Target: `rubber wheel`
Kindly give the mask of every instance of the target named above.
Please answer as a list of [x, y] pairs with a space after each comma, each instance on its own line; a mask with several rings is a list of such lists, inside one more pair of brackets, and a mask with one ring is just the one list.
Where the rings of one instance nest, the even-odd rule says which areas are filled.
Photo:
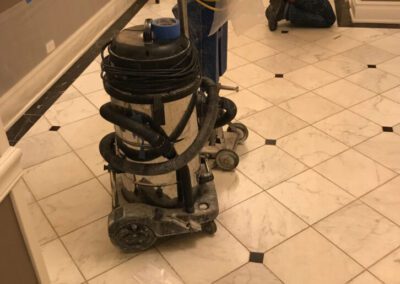
[[248, 138], [249, 137], [249, 133], [248, 129], [244, 124], [240, 123], [233, 123], [231, 124], [230, 124], [227, 130], [229, 132], [234, 132], [238, 134], [238, 142], [239, 144], [243, 144]]
[[238, 166], [239, 162], [239, 157], [236, 152], [233, 151], [228, 149], [225, 149], [218, 151], [216, 155], [215, 161], [218, 168], [225, 171], [231, 171], [235, 169]]
[[217, 231], [217, 226], [215, 222], [213, 221], [210, 222], [202, 224], [202, 231], [207, 234], [212, 235], [216, 233]]
[[124, 251], [129, 252], [134, 252], [146, 250], [153, 246], [157, 239], [154, 233], [150, 228], [142, 224], [132, 223], [128, 223], [122, 224], [118, 227], [112, 236], [110, 236], [114, 243]]

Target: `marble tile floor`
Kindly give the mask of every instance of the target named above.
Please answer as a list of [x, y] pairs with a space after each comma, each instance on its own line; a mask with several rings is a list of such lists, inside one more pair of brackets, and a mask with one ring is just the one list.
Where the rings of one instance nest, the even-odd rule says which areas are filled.
[[[400, 284], [400, 81], [399, 30], [343, 28], [336, 27], [326, 30], [314, 30], [286, 27], [271, 34], [265, 25], [260, 25], [242, 35], [236, 35], [230, 30], [230, 67], [222, 80], [242, 87], [239, 93], [226, 92], [221, 94], [235, 100], [239, 109], [238, 119], [250, 127], [250, 138], [238, 150], [242, 161], [235, 172], [214, 172], [221, 212], [218, 218], [218, 231], [213, 237], [200, 234], [173, 238], [146, 252], [135, 254], [123, 254], [109, 242], [107, 231], [107, 217], [111, 203], [109, 179], [97, 146], [101, 138], [113, 128], [98, 115], [98, 108], [109, 99], [102, 89], [99, 73], [99, 59], [95, 61], [24, 137], [17, 145], [24, 151], [23, 162], [25, 169], [23, 186], [52, 283], [220, 283], [271, 283], [306, 284], [379, 283]], [[169, 16], [172, 0], [164, 0], [160, 6], [149, 3], [130, 24], [140, 23], [147, 17]], [[283, 74], [283, 78], [275, 78], [275, 73]]]

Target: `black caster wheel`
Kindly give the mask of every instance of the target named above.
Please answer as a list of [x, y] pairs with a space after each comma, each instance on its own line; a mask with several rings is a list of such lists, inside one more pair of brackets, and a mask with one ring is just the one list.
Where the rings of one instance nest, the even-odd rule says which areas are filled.
[[150, 228], [145, 225], [136, 223], [131, 223], [127, 222], [119, 225], [115, 230], [109, 232], [111, 240], [119, 247], [126, 252], [136, 252], [146, 250], [153, 246], [157, 239], [154, 233]]
[[228, 149], [223, 149], [219, 151], [218, 151], [216, 155], [215, 161], [218, 168], [225, 171], [231, 171], [235, 169], [238, 166], [239, 162], [239, 157], [236, 152], [233, 151]]
[[240, 123], [231, 123], [228, 128], [227, 131], [230, 132], [234, 132], [238, 134], [238, 142], [239, 144], [243, 144], [247, 139], [249, 135], [249, 133], [248, 129], [244, 124]]
[[217, 230], [217, 226], [215, 222], [216, 221], [210, 221], [210, 222], [202, 224], [202, 230], [203, 232], [208, 234], [211, 235], [215, 234]]

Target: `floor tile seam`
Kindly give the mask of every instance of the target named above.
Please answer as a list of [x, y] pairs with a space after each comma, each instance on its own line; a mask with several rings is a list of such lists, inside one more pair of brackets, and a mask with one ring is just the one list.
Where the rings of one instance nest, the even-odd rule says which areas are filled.
[[155, 246], [154, 248], [161, 257], [169, 266], [175, 273], [179, 278], [183, 284], [187, 284], [184, 280], [183, 278], [173, 265], [168, 260], [162, 253], [158, 246]]
[[[39, 202], [37, 202], [37, 204], [47, 222], [52, 229], [56, 236], [56, 238], [52, 240], [53, 241], [58, 240], [61, 244], [64, 249], [67, 253], [74, 265], [76, 267], [80, 274], [83, 280], [87, 280], [86, 279], [83, 273], [77, 264], [77, 263], [73, 258], [71, 254], [65, 245], [61, 238], [61, 236], [57, 231], [50, 220]], [[45, 246], [41, 244], [40, 246], [42, 247]], [[50, 241], [46, 243], [50, 243], [51, 241]]]
[[[43, 115], [48, 120], [50, 120], [46, 117], [46, 113], [54, 106], [56, 106], [65, 102], [69, 102], [75, 99], [78, 99], [83, 98], [83, 99], [97, 110], [97, 114], [99, 114], [99, 108], [95, 105], [93, 103], [86, 95], [80, 95], [80, 96], [75, 98], [71, 98], [58, 102], [57, 101], [52, 105], [51, 106]], [[74, 122], [70, 122], [67, 124], [61, 125], [59, 126], [64, 126], [72, 123]], [[95, 93], [99, 91], [95, 91], [91, 93]], [[63, 108], [64, 111], [67, 108]], [[51, 125], [50, 121], [49, 124]], [[90, 115], [93, 116], [95, 115]], [[62, 95], [61, 96], [62, 98]]]
[[348, 253], [338, 245], [336, 244], [326, 236], [315, 228], [315, 226], [311, 226], [311, 229], [322, 237], [337, 249], [345, 255], [351, 260], [355, 263], [360, 266], [361, 270], [365, 270], [367, 268], [363, 265]]
[[246, 262], [248, 263], [243, 264], [229, 272], [215, 280], [210, 283], [214, 284], [218, 283], [217, 282], [230, 275], [233, 274], [233, 273], [238, 271], [250, 262]]
[[82, 185], [86, 183], [96, 179], [96, 177], [91, 177], [89, 178], [84, 180], [76, 184], [69, 186], [58, 191], [45, 196], [40, 198], [35, 198], [37, 202], [41, 202], [49, 198], [53, 197], [58, 194], [61, 193], [65, 192], [74, 188]]
[[[90, 281], [118, 267], [128, 262], [134, 258], [135, 258], [143, 254], [145, 252], [140, 252], [135, 255], [130, 256], [123, 260], [117, 264], [114, 265], [107, 269], [102, 272], [98, 273], [93, 276], [87, 278], [85, 277], [84, 279], [89, 282]], [[72, 256], [71, 257], [72, 259]]]
[[[24, 172], [25, 171], [30, 168], [32, 168], [41, 164], [49, 161], [56, 158], [59, 158], [65, 155], [73, 152], [73, 150], [70, 146], [69, 144], [66, 144], [67, 148], [68, 146], [68, 151], [66, 152], [61, 153], [63, 154], [58, 154], [53, 156], [49, 158], [47, 158], [39, 162], [37, 162], [26, 167], [23, 167]], [[18, 148], [17, 144], [15, 147]]]
[[[238, 85], [239, 89], [238, 91], [234, 91], [225, 95], [224, 96], [224, 97], [229, 98], [234, 95], [244, 91], [247, 91], [266, 102], [270, 104], [271, 105], [261, 110], [255, 112], [257, 113], [274, 106], [274, 104], [265, 98], [259, 95], [248, 88], [240, 88]], [[252, 115], [251, 113], [251, 115], [247, 115], [246, 118]], [[239, 120], [244, 118], [245, 117], [239, 119]], [[236, 117], [235, 119], [237, 119]]]
[[[76, 123], [82, 122], [83, 120], [93, 118], [100, 115], [99, 111], [97, 107], [95, 107], [97, 111], [95, 114], [92, 114], [86, 117], [84, 117], [74, 121], [66, 123], [61, 123], [57, 125], [53, 125], [49, 120], [49, 124], [52, 126], [60, 126], [61, 129]], [[91, 104], [89, 105], [94, 106], [87, 98], [83, 96], [85, 100], [86, 100]], [[60, 134], [61, 136], [61, 131]], [[45, 117], [45, 114], [44, 115]]]
[[[352, 281], [355, 280], [362, 275], [362, 274], [367, 273], [369, 272], [370, 273], [368, 270], [369, 269], [363, 269], [362, 271], [353, 277], [349, 280], [344, 283], [347, 284], [351, 284]], [[374, 278], [380, 282], [382, 284], [384, 284], [381, 280], [374, 275], [372, 274]]]
[[[231, 230], [229, 230], [227, 226], [222, 223], [223, 222], [218, 219], [218, 215], [217, 218], [215, 220], [217, 224], [217, 226], [222, 226], [231, 236], [237, 242], [249, 253], [251, 252], [249, 248], [237, 237], [236, 236]], [[261, 192], [257, 194], [262, 194], [262, 192]], [[247, 262], [243, 263], [246, 264]]]
[[[237, 205], [238, 205], [247, 201], [255, 197], [264, 191], [258, 184], [256, 184], [251, 180], [250, 180], [254, 185], [260, 189], [260, 191], [251, 195], [244, 199], [227, 207], [223, 210], [220, 210], [218, 216], [226, 212]], [[218, 196], [218, 193], [217, 194]]]
[[398, 246], [389, 252], [385, 254], [385, 255], [381, 257], [376, 261], [370, 265], [366, 268], [368, 272], [369, 272], [375, 276], [375, 277], [379, 279], [379, 277], [372, 272], [371, 269], [372, 268], [379, 263], [392, 254], [396, 251], [400, 249], [400, 245], [398, 245]]

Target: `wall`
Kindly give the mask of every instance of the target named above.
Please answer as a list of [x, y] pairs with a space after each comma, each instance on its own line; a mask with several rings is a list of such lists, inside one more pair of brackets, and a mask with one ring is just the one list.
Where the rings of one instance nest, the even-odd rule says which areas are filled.
[[[6, 129], [10, 127], [28, 106], [32, 105], [45, 90], [55, 77], [59, 76], [63, 69], [74, 60], [79, 53], [84, 51], [93, 40], [124, 12], [129, 6], [133, 4], [134, 0], [32, 0], [30, 4], [23, 0], [19, 0], [17, 4], [4, 6], [9, 8], [0, 13], [0, 41], [1, 45], [0, 62], [0, 110]], [[74, 38], [73, 43], [70, 38]]]

